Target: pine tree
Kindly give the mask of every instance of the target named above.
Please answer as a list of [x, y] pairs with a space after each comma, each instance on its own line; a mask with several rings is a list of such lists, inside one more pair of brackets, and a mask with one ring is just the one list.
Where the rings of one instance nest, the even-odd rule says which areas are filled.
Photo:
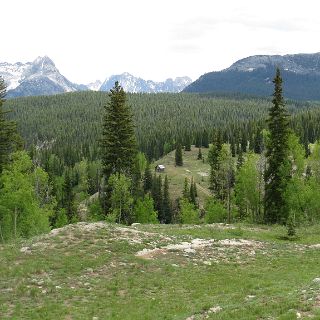
[[285, 193], [288, 182], [290, 178], [290, 164], [288, 158], [288, 148], [289, 129], [288, 114], [285, 108], [285, 104], [282, 94], [282, 80], [279, 69], [276, 70], [276, 75], [273, 81], [275, 87], [272, 101], [273, 105], [269, 111], [268, 125], [270, 133], [270, 138], [267, 144], [267, 150], [266, 154], [267, 162], [267, 168], [265, 174], [265, 214], [264, 219], [266, 223], [284, 223], [288, 217], [288, 211], [286, 207]]
[[217, 146], [218, 150], [221, 150], [222, 149], [223, 139], [222, 135], [221, 130], [218, 130], [214, 141], [215, 141], [215, 145]]
[[197, 132], [196, 136], [195, 137], [195, 147], [197, 148], [202, 147], [202, 137], [201, 133]]
[[311, 153], [309, 146], [309, 142], [308, 140], [304, 140], [303, 142], [305, 150], [305, 157], [307, 158]]
[[66, 213], [68, 220], [69, 223], [72, 222], [75, 215], [74, 195], [73, 188], [73, 183], [70, 170], [68, 167], [65, 171], [65, 174], [63, 188], [63, 199], [62, 204], [65, 209], [66, 209]]
[[236, 155], [236, 148], [233, 138], [230, 143], [231, 153], [232, 157], [235, 157]]
[[183, 166], [182, 149], [181, 145], [179, 142], [176, 147], [175, 158], [175, 162], [176, 166]]
[[162, 184], [162, 180], [161, 175], [157, 176], [158, 175], [154, 174], [153, 179], [151, 194], [154, 201], [154, 206], [155, 208], [158, 213], [158, 218], [160, 222], [160, 223], [164, 223], [163, 207], [163, 203]]
[[190, 202], [193, 203], [194, 205], [198, 204], [196, 202], [196, 190], [194, 189], [195, 185], [193, 178], [194, 177], [192, 177], [190, 185], [190, 190], [189, 192], [190, 196], [189, 194]]
[[166, 174], [165, 178], [163, 190], [163, 210], [164, 222], [167, 224], [172, 222], [172, 214], [170, 197], [169, 192], [169, 183], [167, 175]]
[[213, 192], [217, 191], [218, 185], [217, 179], [217, 175], [219, 168], [219, 155], [222, 149], [222, 141], [220, 133], [220, 131], [218, 131], [217, 135], [214, 140], [212, 145], [209, 150], [208, 157], [208, 162], [210, 166], [210, 176], [209, 187]]
[[243, 153], [246, 153], [247, 149], [247, 138], [245, 133], [243, 133], [241, 139], [241, 148]]
[[110, 90], [109, 96], [110, 100], [105, 107], [106, 113], [104, 118], [103, 131], [103, 137], [101, 141], [102, 156], [103, 168], [105, 176], [108, 179], [111, 174], [118, 173], [122, 173], [130, 176], [133, 170], [135, 157], [137, 152], [136, 145], [136, 141], [132, 116], [131, 111], [126, 102], [126, 94], [121, 86], [116, 81], [114, 88]]
[[[105, 107], [106, 114], [105, 112], [103, 127], [102, 138], [100, 142], [104, 179], [105, 182], [109, 181], [109, 177], [113, 174], [124, 174], [129, 177], [133, 175], [135, 158], [137, 151], [133, 120], [130, 108], [129, 107], [126, 102], [126, 94], [117, 81], [114, 87], [110, 90], [109, 97], [110, 99]], [[110, 196], [111, 192], [110, 187], [106, 186], [105, 191], [104, 210], [106, 214], [110, 205]]]
[[294, 215], [290, 215], [288, 218], [287, 225], [287, 236], [290, 238], [292, 238], [296, 236], [296, 228], [295, 219]]
[[258, 154], [260, 154], [262, 153], [264, 148], [263, 143], [263, 138], [261, 130], [258, 129], [256, 132], [255, 138], [254, 141], [254, 152]]
[[15, 143], [14, 139], [16, 134], [16, 126], [14, 122], [6, 120], [6, 114], [7, 112], [3, 110], [3, 104], [5, 100], [6, 90], [6, 86], [4, 80], [0, 76], [0, 175], [2, 171], [4, 166], [4, 165], [8, 163], [10, 153], [14, 151]]
[[156, 173], [154, 173], [152, 178], [151, 191], [151, 195], [154, 201], [155, 202], [156, 202], [157, 192], [157, 177]]
[[188, 179], [186, 176], [184, 182], [184, 187], [182, 195], [183, 195], [183, 198], [188, 199], [189, 199], [190, 191], [189, 193]]
[[205, 129], [202, 136], [202, 147], [207, 148], [209, 148], [209, 138], [208, 133]]
[[308, 180], [312, 177], [312, 170], [310, 165], [307, 165], [305, 175], [305, 179]]
[[244, 162], [244, 158], [243, 155], [242, 150], [240, 147], [238, 156], [237, 161], [237, 170], [239, 170], [242, 166]]
[[194, 189], [195, 198], [197, 198], [198, 197], [197, 186], [196, 182], [194, 180], [194, 185], [193, 189]]
[[197, 159], [198, 160], [202, 160], [203, 156], [202, 155], [201, 148], [199, 148]]
[[163, 200], [162, 183], [162, 179], [161, 175], [159, 175], [157, 181], [157, 191], [158, 195], [156, 205], [155, 207], [158, 212], [158, 216], [160, 223], [164, 223], [165, 221], [165, 219], [163, 209]]
[[186, 136], [185, 145], [185, 151], [191, 151], [191, 140], [189, 135]]
[[151, 190], [152, 186], [152, 175], [150, 165], [149, 161], [145, 169], [144, 178], [144, 192], [146, 193]]

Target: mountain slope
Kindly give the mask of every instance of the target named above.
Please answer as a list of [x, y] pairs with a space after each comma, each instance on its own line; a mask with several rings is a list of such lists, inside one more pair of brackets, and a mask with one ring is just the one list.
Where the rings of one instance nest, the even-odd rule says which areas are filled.
[[141, 78], [138, 78], [128, 73], [124, 73], [119, 75], [114, 75], [106, 79], [103, 83], [100, 88], [101, 91], [109, 91], [113, 87], [115, 82], [118, 81], [123, 88], [127, 92], [135, 93], [140, 92], [150, 93], [163, 92], [179, 92], [183, 90], [186, 86], [192, 82], [191, 78], [185, 77], [178, 77], [174, 80], [170, 78], [163, 82], [155, 82], [151, 80], [145, 80]]
[[8, 84], [8, 97], [28, 96], [47, 95], [60, 93], [77, 91], [85, 89], [87, 88], [73, 83], [60, 74], [60, 73], [53, 62], [49, 57], [45, 56], [46, 57], [39, 57], [31, 63], [24, 64], [20, 63], [13, 64], [11, 65], [7, 64], [7, 70], [6, 74], [2, 71], [0, 73], [4, 78]]
[[241, 93], [263, 96], [268, 96], [272, 94], [273, 90], [273, 85], [272, 80], [274, 76], [276, 66], [281, 69], [284, 82], [283, 89], [286, 98], [308, 100], [320, 100], [320, 53], [314, 54], [306, 54], [263, 56], [252, 56], [238, 61], [228, 68], [219, 72], [211, 72], [203, 75], [183, 90], [186, 92], [198, 92]]
[[[189, 186], [192, 179], [196, 183], [198, 194], [198, 199], [200, 207], [203, 207], [208, 197], [213, 195], [209, 189], [209, 183], [210, 167], [207, 161], [202, 161], [197, 159], [199, 149], [193, 146], [192, 146], [190, 151], [183, 151], [183, 166], [175, 166], [175, 150], [170, 152], [158, 160], [151, 164], [151, 168], [161, 164], [165, 166], [164, 172], [158, 174], [163, 176], [162, 177], [163, 182], [166, 174], [170, 182], [170, 192], [171, 200], [175, 201], [182, 196], [184, 186], [185, 178], [187, 178], [189, 182]], [[207, 159], [209, 148], [202, 148], [202, 154], [204, 159]]]
[[31, 66], [31, 62], [25, 63], [18, 62], [14, 64], [12, 64], [5, 62], [1, 62], [0, 65], [0, 76], [4, 79], [5, 79], [7, 86], [7, 90], [11, 90], [16, 88], [19, 84], [19, 80], [20, 81], [25, 70]]

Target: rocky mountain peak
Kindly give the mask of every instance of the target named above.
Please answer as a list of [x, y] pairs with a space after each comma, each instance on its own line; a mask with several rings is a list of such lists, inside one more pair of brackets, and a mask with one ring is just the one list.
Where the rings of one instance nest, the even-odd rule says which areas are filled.
[[183, 90], [187, 92], [224, 93], [230, 94], [238, 93], [247, 95], [268, 96], [272, 95], [273, 89], [272, 80], [274, 76], [276, 67], [280, 68], [283, 80], [283, 91], [286, 98], [301, 100], [320, 100], [320, 53], [314, 53], [312, 54], [299, 54], [277, 55], [257, 55], [248, 57], [237, 61], [228, 68], [224, 70], [216, 72], [210, 72], [203, 75]]
[[56, 67], [52, 60], [49, 57], [45, 56], [43, 57], [39, 57], [34, 60], [31, 64], [30, 68], [27, 68], [22, 76], [22, 78], [26, 78], [30, 76], [39, 76], [48, 75], [54, 73], [59, 73], [59, 71]]
[[228, 71], [232, 70], [246, 72], [251, 72], [257, 69], [266, 69], [270, 67], [274, 68], [278, 67], [286, 71], [293, 72], [299, 74], [320, 73], [320, 53], [316, 53], [312, 54], [291, 54], [280, 56], [282, 55], [258, 55], [252, 56], [239, 60], [223, 71]]
[[71, 82], [62, 75], [57, 68], [52, 60], [47, 56], [39, 56], [32, 62], [23, 63], [19, 62], [12, 64], [4, 62], [0, 63], [0, 74], [5, 80], [7, 84], [7, 88], [8, 92], [7, 97], [27, 96], [36, 95], [47, 95], [67, 92], [87, 90], [94, 90], [109, 91], [117, 80], [123, 87], [126, 92], [179, 92], [185, 88], [185, 86], [191, 83], [191, 79], [187, 77], [178, 77], [174, 80], [170, 78], [163, 82], [157, 82], [150, 80], [145, 80], [135, 76], [127, 72], [117, 75], [113, 75], [107, 78], [103, 83], [98, 80], [86, 85], [79, 85]]

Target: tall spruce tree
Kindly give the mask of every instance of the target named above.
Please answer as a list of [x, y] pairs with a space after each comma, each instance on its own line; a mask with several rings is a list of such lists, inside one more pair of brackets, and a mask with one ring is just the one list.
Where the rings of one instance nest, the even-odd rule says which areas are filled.
[[71, 170], [67, 167], [64, 174], [63, 193], [63, 195], [62, 204], [66, 211], [67, 219], [68, 217], [68, 221], [70, 224], [73, 220], [75, 216], [75, 210], [76, 212], [74, 201], [74, 194], [73, 187], [74, 187], [71, 174]]
[[[126, 102], [126, 94], [118, 82], [115, 82], [115, 86], [110, 90], [109, 97], [110, 99], [105, 107], [106, 114], [105, 112], [102, 135], [100, 143], [103, 168], [104, 181], [107, 182], [112, 174], [124, 174], [131, 178], [134, 171], [134, 163], [137, 150], [133, 119], [131, 111]], [[105, 214], [108, 210], [110, 206], [110, 189], [107, 185], [104, 190], [105, 194], [102, 198]]]
[[254, 152], [258, 154], [260, 154], [262, 153], [264, 148], [263, 143], [263, 137], [262, 133], [260, 129], [257, 129], [254, 140]]
[[222, 149], [222, 143], [221, 134], [219, 130], [215, 136], [214, 135], [214, 140], [209, 150], [208, 155], [208, 162], [210, 166], [210, 172], [209, 187], [213, 192], [217, 192], [218, 186], [217, 176], [219, 169], [219, 155]]
[[203, 158], [201, 150], [201, 148], [199, 148], [198, 153], [197, 160], [202, 160]]
[[175, 158], [175, 162], [176, 166], [183, 166], [183, 165], [182, 148], [180, 143], [178, 143], [176, 147]]
[[205, 129], [202, 136], [202, 141], [201, 145], [202, 144], [201, 146], [205, 148], [209, 148], [209, 136], [207, 131]]
[[191, 151], [191, 140], [189, 135], [187, 135], [185, 139], [185, 151]]
[[266, 157], [267, 159], [267, 167], [265, 173], [265, 212], [264, 219], [266, 223], [284, 223], [288, 217], [288, 211], [286, 207], [285, 193], [290, 177], [290, 163], [288, 157], [288, 153], [289, 149], [288, 145], [289, 131], [289, 127], [288, 114], [285, 108], [285, 104], [282, 94], [282, 80], [279, 69], [277, 68], [275, 77], [273, 81], [275, 87], [272, 101], [273, 105], [269, 111], [269, 115], [268, 124], [270, 135], [267, 145]]
[[163, 206], [163, 199], [162, 184], [162, 180], [161, 175], [156, 175], [158, 174], [154, 173], [153, 178], [151, 191], [151, 195], [154, 201], [154, 207], [155, 209], [158, 213], [158, 218], [160, 222], [160, 223], [164, 223]]
[[186, 176], [184, 182], [184, 186], [183, 190], [182, 195], [184, 199], [188, 199], [189, 200], [190, 193], [189, 188], [188, 179]]
[[242, 166], [244, 162], [244, 159], [241, 147], [239, 150], [237, 161], [237, 164], [236, 165], [238, 171]]
[[164, 222], [167, 224], [172, 222], [172, 214], [170, 197], [169, 190], [169, 183], [167, 175], [165, 177], [163, 191], [163, 210]]
[[190, 202], [194, 204], [195, 205], [197, 205], [196, 198], [195, 182], [194, 181], [192, 176], [191, 180], [190, 187], [189, 195], [190, 193], [189, 199], [190, 197]]
[[6, 86], [4, 80], [0, 75], [0, 175], [2, 171], [4, 166], [8, 162], [10, 153], [14, 150], [15, 141], [14, 141], [16, 133], [16, 125], [14, 122], [6, 120], [6, 114], [7, 112], [3, 110], [3, 104], [5, 100], [6, 90]]
[[150, 165], [150, 163], [148, 162], [145, 169], [144, 178], [144, 192], [146, 193], [151, 190], [152, 186], [152, 175]]

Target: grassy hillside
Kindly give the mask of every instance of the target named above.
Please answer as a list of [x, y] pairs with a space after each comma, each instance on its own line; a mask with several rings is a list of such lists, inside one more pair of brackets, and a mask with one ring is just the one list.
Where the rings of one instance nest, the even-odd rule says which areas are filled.
[[197, 184], [197, 188], [200, 204], [201, 206], [210, 194], [210, 190], [208, 188], [209, 185], [208, 182], [210, 171], [210, 167], [207, 161], [208, 153], [209, 149], [203, 147], [201, 150], [204, 160], [197, 160], [198, 152], [199, 149], [192, 146], [191, 151], [183, 151], [183, 166], [179, 167], [175, 166], [175, 151], [173, 151], [168, 154], [154, 163], [153, 167], [160, 164], [164, 165], [166, 168], [164, 172], [160, 173], [163, 177], [163, 181], [166, 174], [168, 176], [170, 189], [170, 194], [173, 200], [178, 199], [176, 198], [181, 197], [184, 185], [185, 178], [187, 177], [189, 181], [189, 187], [192, 177]]
[[138, 225], [132, 228], [102, 223], [81, 223], [54, 230], [49, 234], [23, 242], [0, 246], [0, 319], [179, 319], [183, 320], [208, 319], [275, 319], [320, 318], [320, 226], [298, 231], [300, 238], [295, 243], [279, 239], [286, 232], [281, 227], [216, 225], [190, 226], [166, 225]]

